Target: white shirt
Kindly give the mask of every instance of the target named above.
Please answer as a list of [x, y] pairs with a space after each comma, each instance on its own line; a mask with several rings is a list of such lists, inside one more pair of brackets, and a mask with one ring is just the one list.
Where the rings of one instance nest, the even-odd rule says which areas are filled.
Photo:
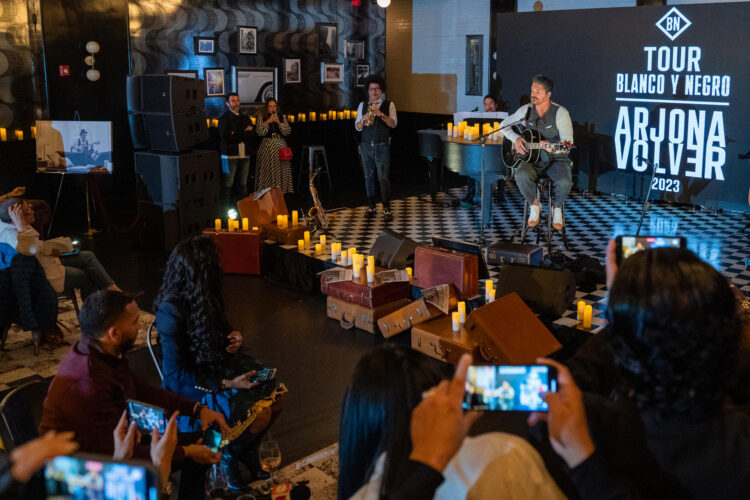
[[52, 249], [72, 251], [72, 243], [69, 238], [57, 238], [48, 242], [39, 240], [39, 233], [30, 226], [20, 234], [14, 225], [0, 221], [0, 242], [8, 244], [21, 254], [36, 257], [42, 266], [48, 280], [56, 292], [62, 292], [64, 288], [65, 269], [59, 258], [52, 255]]

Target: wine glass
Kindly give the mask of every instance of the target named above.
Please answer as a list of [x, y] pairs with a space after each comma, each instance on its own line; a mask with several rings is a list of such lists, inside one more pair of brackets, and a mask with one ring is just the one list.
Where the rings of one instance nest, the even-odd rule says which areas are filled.
[[280, 466], [281, 460], [281, 451], [278, 442], [272, 439], [268, 439], [261, 443], [258, 449], [259, 457], [261, 466], [265, 471], [270, 473], [270, 482], [275, 484], [274, 471]]
[[206, 474], [205, 487], [207, 498], [212, 500], [217, 499], [227, 499], [228, 483], [225, 471], [221, 468], [219, 464], [213, 464]]

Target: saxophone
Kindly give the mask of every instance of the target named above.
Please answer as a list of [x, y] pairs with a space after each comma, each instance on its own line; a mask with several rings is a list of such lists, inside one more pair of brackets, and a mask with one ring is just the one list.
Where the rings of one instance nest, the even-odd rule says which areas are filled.
[[328, 218], [319, 198], [317, 190], [314, 184], [314, 181], [321, 169], [317, 168], [309, 177], [309, 187], [313, 202], [313, 205], [308, 212], [308, 216], [315, 221], [316, 228], [324, 232], [328, 231], [329, 223]]
[[374, 104], [371, 100], [368, 106], [365, 121], [366, 126], [372, 126], [375, 121], [376, 116], [375, 115], [374, 111], [375, 107], [375, 102]]

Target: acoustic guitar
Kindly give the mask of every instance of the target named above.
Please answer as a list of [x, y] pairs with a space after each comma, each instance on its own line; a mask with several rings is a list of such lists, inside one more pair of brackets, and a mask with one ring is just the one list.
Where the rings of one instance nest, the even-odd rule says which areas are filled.
[[[572, 143], [565, 141], [555, 143], [539, 144], [544, 139], [538, 131], [521, 127], [513, 127], [515, 132], [522, 136], [526, 141], [526, 153], [522, 154], [515, 150], [514, 144], [506, 138], [503, 142], [502, 147], [502, 159], [507, 168], [517, 168], [522, 163], [539, 164], [544, 165], [549, 163], [550, 154], [555, 154], [566, 153], [571, 149], [575, 147]], [[552, 153], [548, 152], [551, 148]]]

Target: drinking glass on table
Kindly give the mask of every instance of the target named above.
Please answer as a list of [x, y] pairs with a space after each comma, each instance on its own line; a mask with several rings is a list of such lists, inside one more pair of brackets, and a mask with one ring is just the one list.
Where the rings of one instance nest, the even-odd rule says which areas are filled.
[[207, 498], [212, 500], [217, 499], [227, 499], [228, 483], [225, 471], [217, 464], [213, 464], [206, 474], [205, 487]]
[[265, 471], [270, 473], [270, 479], [271, 483], [275, 483], [274, 475], [274, 471], [279, 468], [281, 461], [281, 452], [277, 441], [269, 438], [261, 443], [258, 449], [259, 457], [261, 466]]

